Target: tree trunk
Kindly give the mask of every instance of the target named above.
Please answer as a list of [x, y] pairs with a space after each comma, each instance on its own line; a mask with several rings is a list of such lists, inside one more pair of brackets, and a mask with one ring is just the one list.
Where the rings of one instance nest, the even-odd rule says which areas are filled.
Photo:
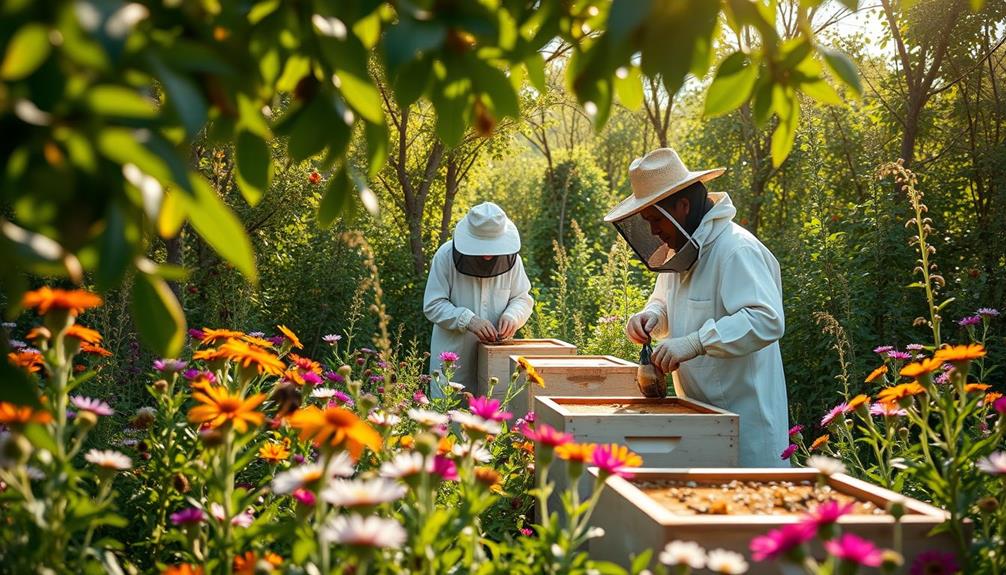
[[458, 175], [459, 173], [457, 161], [453, 155], [449, 159], [447, 165], [447, 171], [445, 179], [445, 199], [442, 214], [440, 230], [440, 246], [447, 241], [451, 219], [454, 200], [460, 183]]
[[[184, 267], [183, 254], [184, 246], [182, 238], [182, 229], [175, 237], [165, 240], [166, 254], [166, 263], [169, 265]], [[167, 280], [167, 284], [180, 303], [182, 300], [182, 293], [181, 286], [177, 280]]]

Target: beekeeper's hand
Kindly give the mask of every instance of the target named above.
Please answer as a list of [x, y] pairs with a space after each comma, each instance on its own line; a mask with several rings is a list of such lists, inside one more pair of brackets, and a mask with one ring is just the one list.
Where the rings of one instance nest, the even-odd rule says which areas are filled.
[[493, 343], [497, 341], [498, 337], [498, 333], [496, 327], [490, 322], [475, 315], [468, 323], [467, 329], [476, 335], [483, 343]]
[[506, 340], [512, 338], [518, 328], [516, 321], [507, 315], [503, 315], [500, 319], [498, 329], [498, 335], [500, 340]]
[[625, 332], [627, 337], [636, 344], [644, 344], [650, 341], [650, 332], [659, 324], [659, 318], [655, 313], [645, 311], [632, 315], [626, 325]]
[[685, 362], [705, 353], [697, 331], [689, 335], [676, 338], [669, 338], [662, 341], [655, 347], [650, 361], [665, 373], [669, 373], [677, 369], [681, 363]]

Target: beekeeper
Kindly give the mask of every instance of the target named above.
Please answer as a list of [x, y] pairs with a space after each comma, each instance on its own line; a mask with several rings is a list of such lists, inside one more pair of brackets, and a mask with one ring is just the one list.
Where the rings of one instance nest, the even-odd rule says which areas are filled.
[[[424, 314], [434, 324], [431, 343], [430, 371], [442, 371], [441, 352], [455, 352], [459, 357], [451, 381], [464, 384], [468, 391], [475, 392], [478, 373], [477, 342], [493, 343], [510, 339], [528, 320], [533, 310], [533, 301], [529, 294], [531, 286], [518, 253], [521, 246], [520, 236], [513, 223], [499, 206], [488, 201], [471, 208], [455, 227], [453, 238], [438, 249], [432, 260], [424, 298]], [[435, 383], [430, 391], [435, 397], [443, 394]]]
[[659, 273], [652, 293], [644, 309], [627, 320], [626, 336], [639, 345], [655, 339], [652, 362], [674, 377], [675, 393], [723, 408], [739, 415], [739, 460], [741, 467], [772, 467], [789, 466], [780, 456], [788, 444], [788, 413], [786, 388], [779, 343], [785, 329], [778, 261], [756, 237], [732, 221], [736, 211], [727, 193], [707, 193], [704, 183], [722, 175], [724, 168], [693, 172], [687, 169], [674, 150], [663, 147], [631, 162], [629, 172], [632, 194], [608, 213], [604, 221], [612, 223], [648, 268]]

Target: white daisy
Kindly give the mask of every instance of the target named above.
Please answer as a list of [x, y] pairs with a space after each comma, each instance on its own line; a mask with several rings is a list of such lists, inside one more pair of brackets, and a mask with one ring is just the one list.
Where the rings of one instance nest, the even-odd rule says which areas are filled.
[[456, 382], [451, 381], [447, 382], [448, 386], [457, 391], [463, 391], [467, 388], [466, 387], [465, 385], [457, 382]]
[[304, 464], [277, 474], [273, 480], [272, 487], [274, 492], [280, 494], [291, 493], [297, 489], [314, 483], [326, 476], [330, 478], [335, 477], [351, 477], [354, 472], [354, 466], [348, 454], [342, 452], [334, 456], [328, 467], [328, 474], [325, 473], [320, 462]]
[[360, 546], [387, 548], [398, 548], [406, 541], [406, 532], [397, 521], [373, 516], [362, 517], [353, 513], [353, 515], [341, 515], [336, 517], [323, 527], [322, 536], [332, 543]]
[[406, 491], [405, 486], [387, 478], [380, 478], [372, 480], [348, 480], [342, 479], [334, 481], [320, 494], [323, 499], [333, 505], [345, 507], [373, 506], [399, 499], [405, 495]]
[[313, 389], [311, 393], [311, 397], [321, 399], [330, 399], [336, 395], [336, 390], [329, 388], [318, 387]]
[[417, 409], [413, 408], [408, 410], [408, 416], [415, 421], [427, 427], [434, 427], [446, 424], [449, 420], [448, 416], [431, 410]]
[[111, 450], [102, 450], [92, 449], [85, 454], [85, 460], [95, 465], [104, 469], [118, 471], [130, 469], [133, 463], [129, 457], [119, 452]]
[[844, 465], [841, 461], [825, 456], [819, 455], [815, 455], [808, 458], [807, 465], [818, 470], [822, 475], [829, 476], [841, 473], [846, 473], [846, 469]]
[[706, 557], [704, 549], [695, 542], [676, 541], [667, 544], [659, 556], [660, 562], [668, 566], [687, 565], [694, 569], [701, 569], [705, 566]]
[[715, 549], [708, 552], [706, 564], [706, 569], [717, 573], [729, 575], [739, 575], [747, 572], [749, 566], [741, 554], [722, 549]]
[[485, 434], [498, 434], [501, 430], [501, 426], [498, 422], [484, 419], [473, 414], [461, 411], [451, 411], [451, 418], [454, 422], [459, 424], [464, 430], [476, 431]]
[[[250, 507], [236, 515], [231, 520], [231, 524], [238, 527], [247, 528], [254, 522], [254, 509]], [[222, 505], [216, 502], [212, 502], [209, 507], [210, 515], [220, 522], [224, 521], [226, 517], [225, 511]]]
[[374, 410], [368, 416], [368, 421], [376, 425], [388, 427], [391, 427], [398, 424], [401, 420], [399, 416], [385, 412], [382, 410]]
[[1006, 452], [994, 452], [987, 457], [980, 460], [977, 463], [978, 468], [983, 472], [994, 475], [1001, 475], [1006, 474]]
[[404, 452], [396, 455], [394, 459], [382, 463], [379, 474], [383, 477], [399, 479], [412, 476], [423, 472], [424, 470], [429, 471], [432, 467], [432, 461], [427, 463], [423, 455], [418, 452]]
[[474, 451], [471, 450], [469, 444], [455, 444], [452, 449], [454, 455], [462, 458], [467, 456], [471, 453], [472, 458], [479, 463], [489, 463], [493, 458], [491, 452], [480, 444], [476, 443]]

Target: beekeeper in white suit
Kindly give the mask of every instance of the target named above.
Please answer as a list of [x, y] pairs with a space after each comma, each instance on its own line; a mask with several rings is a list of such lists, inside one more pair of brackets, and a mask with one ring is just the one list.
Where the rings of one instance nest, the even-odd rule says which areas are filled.
[[769, 250], [753, 235], [732, 221], [736, 211], [727, 193], [707, 193], [704, 183], [724, 173], [723, 168], [696, 172], [689, 171], [674, 151], [663, 147], [633, 161], [628, 169], [633, 193], [608, 213], [604, 221], [612, 223], [650, 270], [660, 272], [646, 307], [627, 321], [626, 335], [639, 345], [655, 339], [652, 361], [667, 373], [675, 372], [674, 382], [677, 395], [702, 401], [739, 414], [739, 460], [742, 467], [772, 467], [789, 466], [780, 456], [788, 444], [788, 411], [786, 386], [778, 340], [785, 334], [779, 264]]
[[[508, 340], [529, 320], [534, 303], [529, 294], [531, 286], [518, 253], [521, 246], [520, 236], [513, 223], [499, 206], [488, 201], [471, 208], [455, 227], [453, 239], [440, 246], [432, 261], [424, 297], [424, 314], [434, 325], [432, 334], [430, 364], [431, 373], [442, 369], [441, 352], [455, 352], [459, 357], [451, 380], [463, 384], [468, 391], [475, 392], [478, 372], [477, 345], [479, 341], [490, 343]], [[430, 390], [434, 396], [442, 396], [442, 391], [435, 383]]]

